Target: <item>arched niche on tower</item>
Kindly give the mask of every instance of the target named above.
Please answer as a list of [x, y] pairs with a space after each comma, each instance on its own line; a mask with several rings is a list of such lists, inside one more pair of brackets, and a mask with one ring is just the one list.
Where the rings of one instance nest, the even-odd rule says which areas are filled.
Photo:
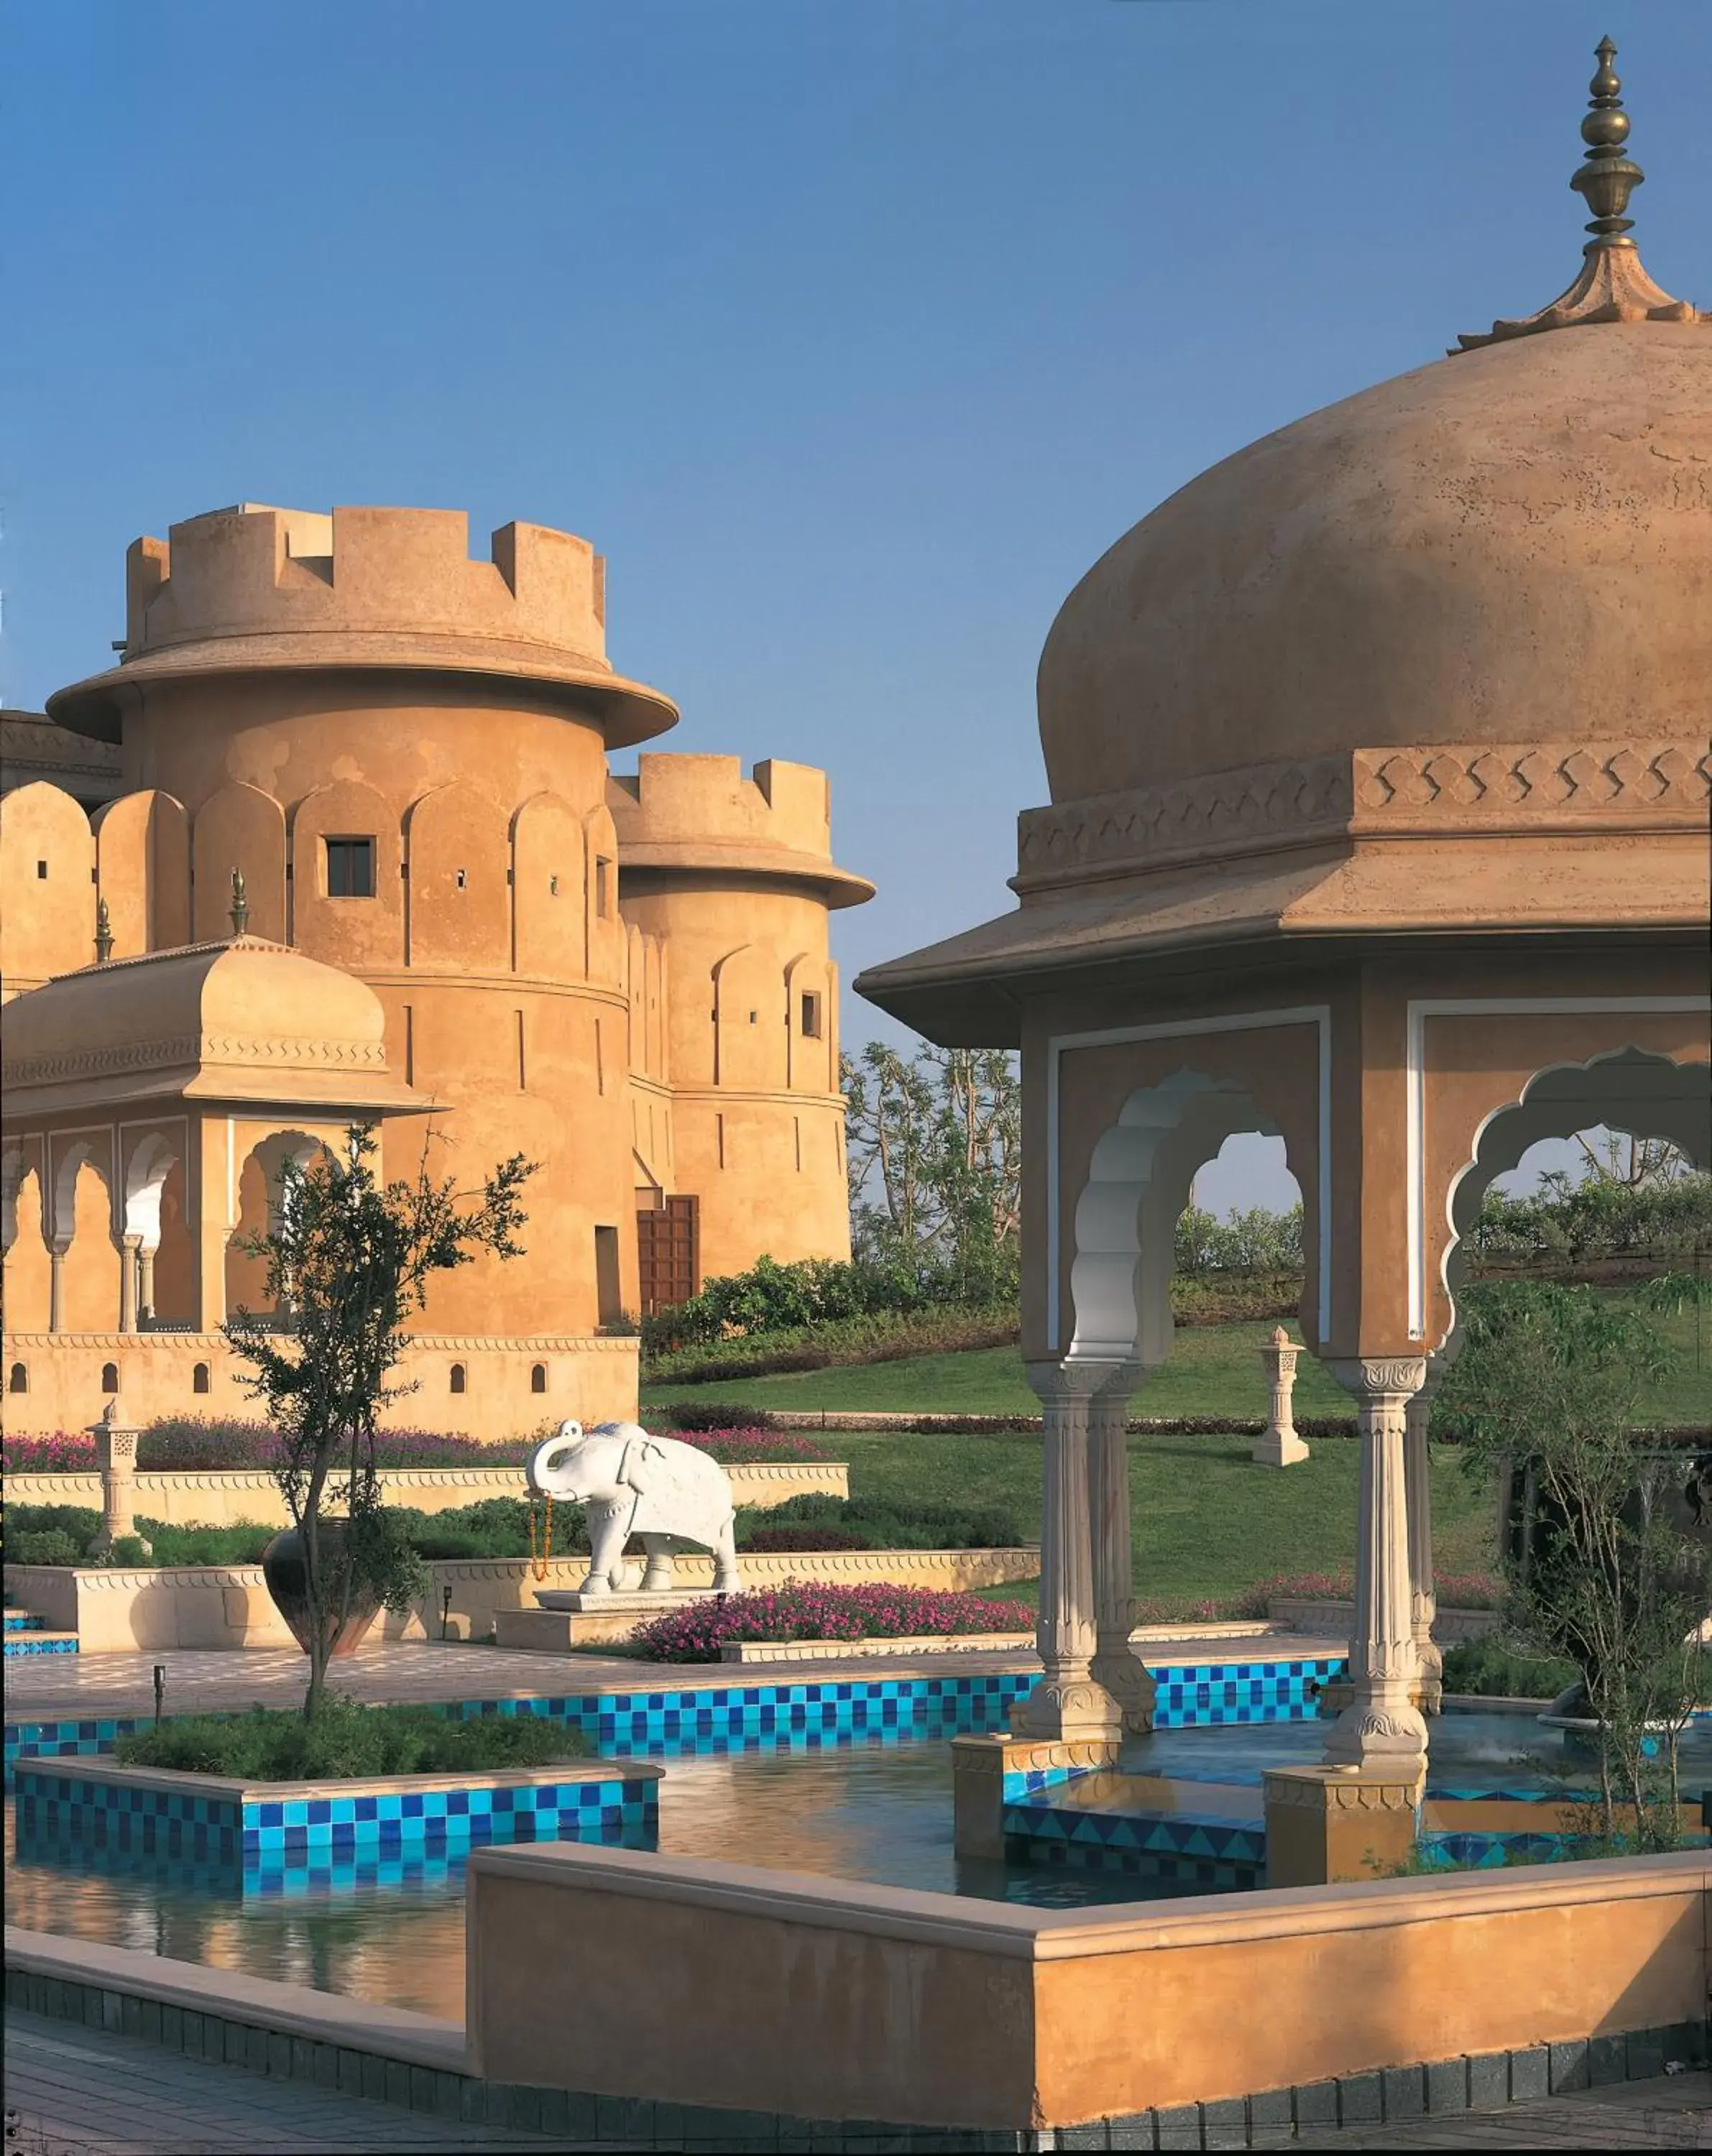
[[787, 1068], [783, 978], [774, 955], [750, 943], [729, 952], [714, 968], [716, 1054], [715, 1081], [720, 1086], [754, 1091], [784, 1090]]
[[667, 1079], [666, 987], [666, 951], [661, 940], [632, 923], [627, 927], [627, 973], [630, 1019], [630, 1068], [634, 1074], [663, 1082]]
[[[398, 968], [404, 963], [404, 912], [399, 829], [395, 814], [376, 789], [359, 781], [342, 779], [315, 790], [296, 804], [290, 817], [290, 941], [301, 952], [322, 962], [358, 972]], [[335, 895], [329, 889], [329, 840], [370, 844], [373, 890], [370, 896]]]
[[792, 1091], [825, 1094], [835, 1090], [835, 1072], [833, 1014], [835, 991], [830, 963], [810, 953], [793, 958], [785, 973], [789, 1084]]
[[625, 937], [619, 909], [618, 888], [619, 859], [616, 826], [604, 803], [589, 813], [584, 820], [587, 891], [586, 906], [586, 971], [589, 980], [617, 987], [623, 983], [625, 967]]
[[507, 882], [511, 851], [504, 814], [494, 803], [467, 784], [457, 781], [423, 796], [410, 807], [404, 823], [408, 865], [407, 963], [491, 973], [506, 971], [511, 964], [511, 906]]
[[189, 825], [183, 805], [170, 793], [148, 789], [121, 797], [101, 808], [94, 819], [98, 894], [106, 903], [116, 959], [182, 946], [191, 940]]
[[584, 838], [581, 818], [569, 803], [558, 794], [545, 791], [532, 796], [517, 809], [512, 821], [513, 968], [521, 974], [559, 980], [581, 978], [587, 965]]
[[257, 787], [230, 782], [212, 794], [197, 811], [193, 832], [194, 937], [198, 942], [225, 939], [231, 932], [233, 870], [242, 871], [248, 908], [247, 932], [276, 942], [287, 941], [285, 819], [281, 804]]
[[0, 800], [0, 972], [8, 988], [36, 985], [49, 978], [90, 965], [95, 958], [95, 840], [88, 817], [71, 795], [45, 782], [35, 782], [18, 788]]

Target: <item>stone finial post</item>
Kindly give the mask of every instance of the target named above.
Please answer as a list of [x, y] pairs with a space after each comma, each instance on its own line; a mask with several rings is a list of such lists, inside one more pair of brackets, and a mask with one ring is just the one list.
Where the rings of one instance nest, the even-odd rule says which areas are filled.
[[1295, 1430], [1293, 1414], [1293, 1399], [1298, 1359], [1302, 1351], [1281, 1325], [1275, 1331], [1272, 1342], [1261, 1348], [1261, 1357], [1270, 1381], [1271, 1400], [1267, 1426], [1252, 1448], [1252, 1457], [1256, 1463], [1280, 1467], [1298, 1463], [1309, 1457], [1309, 1448]]
[[1124, 1730], [1139, 1732], [1152, 1729], [1156, 1686], [1151, 1673], [1128, 1644], [1134, 1621], [1129, 1476], [1125, 1425], [1129, 1400], [1144, 1373], [1139, 1364], [1118, 1364], [1092, 1399], [1088, 1414], [1089, 1481], [1096, 1646], [1091, 1666], [1093, 1680], [1119, 1703]]
[[1411, 1763], [1424, 1771], [1427, 1740], [1425, 1722], [1412, 1697], [1420, 1677], [1414, 1631], [1406, 1489], [1405, 1448], [1407, 1405], [1426, 1380], [1424, 1358], [1339, 1362], [1333, 1373], [1356, 1399], [1361, 1447], [1360, 1509], [1355, 1570], [1355, 1616], [1350, 1656], [1353, 1699], [1326, 1738], [1325, 1758], [1330, 1763], [1395, 1769]]
[[97, 1466], [102, 1480], [104, 1522], [91, 1546], [93, 1553], [105, 1553], [119, 1537], [136, 1535], [134, 1481], [140, 1429], [121, 1420], [117, 1400], [111, 1400], [90, 1432], [95, 1440]]
[[1026, 1373], [1043, 1406], [1043, 1499], [1040, 1607], [1036, 1635], [1044, 1675], [1015, 1713], [1013, 1725], [1019, 1735], [1051, 1739], [1116, 1738], [1122, 1726], [1121, 1707], [1091, 1671], [1098, 1638], [1093, 1594], [1088, 1434], [1090, 1398], [1113, 1373], [1111, 1363], [1066, 1362], [1030, 1363]]

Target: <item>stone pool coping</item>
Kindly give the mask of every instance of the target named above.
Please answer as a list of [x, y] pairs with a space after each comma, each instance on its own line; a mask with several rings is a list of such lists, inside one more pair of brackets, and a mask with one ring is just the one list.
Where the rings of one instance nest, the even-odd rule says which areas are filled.
[[318, 1802], [366, 1796], [436, 1794], [454, 1789], [503, 1789], [610, 1781], [660, 1780], [666, 1771], [662, 1763], [642, 1758], [571, 1758], [558, 1763], [526, 1768], [475, 1769], [417, 1775], [272, 1782], [124, 1763], [101, 1758], [46, 1757], [18, 1761], [18, 1771], [24, 1774], [155, 1791], [164, 1794], [198, 1796], [246, 1809], [268, 1804]]

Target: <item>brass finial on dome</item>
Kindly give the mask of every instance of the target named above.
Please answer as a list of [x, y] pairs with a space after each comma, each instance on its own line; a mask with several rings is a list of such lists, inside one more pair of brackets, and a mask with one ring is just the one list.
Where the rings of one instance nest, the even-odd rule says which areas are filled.
[[234, 867], [231, 872], [231, 903], [229, 913], [234, 937], [242, 937], [245, 932], [249, 915], [249, 908], [244, 877], [240, 869]]
[[1585, 228], [1591, 236], [1584, 248], [1584, 266], [1575, 284], [1549, 305], [1529, 318], [1495, 321], [1489, 334], [1459, 335], [1456, 350], [1467, 351], [1519, 336], [1565, 327], [1608, 322], [1661, 321], [1709, 325], [1712, 317], [1665, 293], [1646, 273], [1630, 237], [1634, 221], [1625, 215], [1630, 196], [1646, 175], [1624, 152], [1632, 125], [1621, 98], [1622, 82], [1612, 66], [1617, 49], [1607, 35], [1596, 49], [1596, 69], [1590, 84], [1590, 109], [1580, 125], [1588, 154], [1569, 182], [1595, 214]]
[[105, 964], [111, 959], [115, 940], [111, 928], [108, 901], [104, 896], [98, 899], [95, 918], [95, 944], [96, 963]]

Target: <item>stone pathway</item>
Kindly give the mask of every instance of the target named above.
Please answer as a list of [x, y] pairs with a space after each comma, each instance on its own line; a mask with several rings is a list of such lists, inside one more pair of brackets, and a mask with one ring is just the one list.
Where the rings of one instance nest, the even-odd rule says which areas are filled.
[[286, 2156], [366, 2156], [366, 2152], [515, 2149], [552, 2150], [566, 2144], [551, 2137], [488, 2126], [452, 2123], [293, 2081], [274, 2080], [166, 2051], [142, 2042], [13, 2010], [7, 2015], [5, 2035], [5, 2149], [13, 2156], [215, 2156], [215, 2151]]
[[1672, 2077], [1614, 2086], [1512, 2106], [1504, 2110], [1422, 2119], [1412, 2123], [1316, 2132], [1315, 2147], [1358, 2149], [1542, 2149], [1712, 2148], [1712, 2074], [1691, 2072]]
[[[496, 1698], [517, 1694], [564, 1694], [825, 1682], [926, 1675], [977, 1675], [1028, 1669], [1036, 1659], [1025, 1651], [854, 1657], [832, 1661], [771, 1665], [662, 1665], [612, 1656], [511, 1651], [465, 1643], [393, 1642], [368, 1645], [333, 1672], [335, 1687], [370, 1703]], [[166, 1667], [166, 1710], [170, 1714], [296, 1702], [305, 1681], [305, 1658], [290, 1648], [241, 1650], [176, 1650], [35, 1658], [10, 1666], [6, 1681], [7, 1717], [18, 1721], [131, 1716], [152, 1712], [152, 1668]], [[1344, 1641], [1304, 1635], [1260, 1634], [1149, 1643], [1145, 1655], [1155, 1665], [1313, 1658], [1345, 1652]]]
[[[160, 2051], [147, 2044], [15, 2011], [6, 2019], [6, 2147], [11, 2156], [342, 2156], [482, 2149], [562, 2150], [576, 2146], [554, 2136], [440, 2121], [295, 2082], [277, 2082]], [[1712, 2076], [1695, 2073], [1404, 2126], [1317, 2131], [1313, 2146], [1339, 2148], [1520, 2149], [1712, 2148]]]

